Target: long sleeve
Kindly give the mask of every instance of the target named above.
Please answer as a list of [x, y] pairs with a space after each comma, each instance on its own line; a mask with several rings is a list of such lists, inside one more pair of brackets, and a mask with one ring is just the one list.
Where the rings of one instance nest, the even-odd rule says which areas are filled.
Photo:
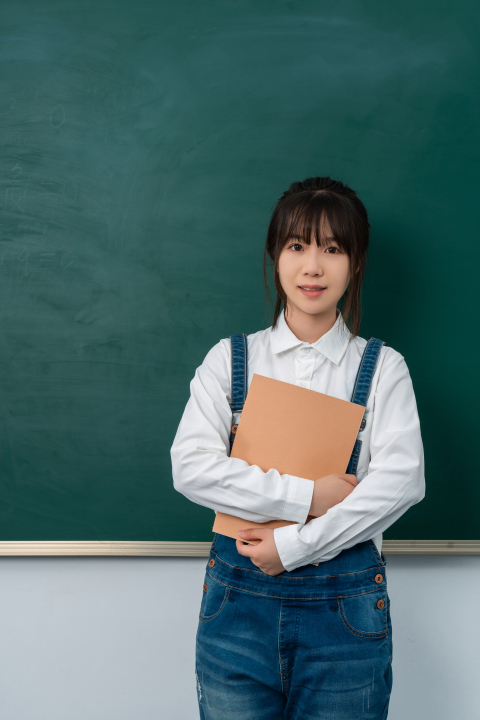
[[283, 566], [288, 571], [312, 562], [324, 562], [333, 558], [343, 550], [382, 533], [406, 512], [408, 508], [422, 500], [425, 495], [424, 454], [415, 396], [409, 371], [402, 355], [390, 348], [385, 358], [375, 391], [374, 408], [370, 441], [370, 460], [367, 473], [351, 493], [342, 502], [328, 510], [326, 514], [305, 524], [297, 524], [274, 529], [274, 538]]
[[227, 340], [222, 340], [209, 351], [190, 384], [190, 396], [181, 419], [171, 450], [171, 456], [174, 488], [195, 503], [254, 522], [264, 522], [274, 519], [281, 519], [304, 523], [310, 508], [313, 492], [313, 483], [307, 479], [280, 473], [274, 469], [265, 472], [258, 466], [249, 464], [241, 459], [229, 457], [229, 441], [232, 418], [230, 406], [231, 358]]

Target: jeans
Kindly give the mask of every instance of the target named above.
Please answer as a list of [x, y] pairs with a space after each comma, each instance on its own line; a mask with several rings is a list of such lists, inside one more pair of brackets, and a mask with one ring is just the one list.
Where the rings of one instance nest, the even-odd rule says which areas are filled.
[[373, 540], [361, 542], [318, 566], [308, 565], [274, 576], [265, 574], [247, 557], [240, 555], [232, 538], [215, 534], [205, 574], [196, 641], [196, 670], [197, 692], [201, 720], [360, 720], [384, 720], [387, 716], [392, 683], [392, 633], [386, 575], [386, 557], [379, 554]]

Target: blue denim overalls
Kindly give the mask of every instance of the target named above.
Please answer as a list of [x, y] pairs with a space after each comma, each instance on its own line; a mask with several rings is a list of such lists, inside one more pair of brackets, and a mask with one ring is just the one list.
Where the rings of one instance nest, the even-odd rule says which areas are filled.
[[[196, 641], [196, 681], [201, 720], [336, 720], [383, 720], [387, 718], [392, 682], [392, 632], [386, 576], [386, 559], [371, 539], [359, 543], [318, 566], [311, 564], [269, 577], [248, 558], [238, 553], [235, 539], [215, 533], [205, 575]], [[231, 405], [232, 413], [241, 411], [247, 395], [248, 359], [247, 335], [232, 335], [232, 380]], [[370, 337], [359, 365], [351, 401], [366, 406], [373, 376], [383, 341]], [[357, 438], [346, 473], [355, 474], [362, 441]], [[234, 439], [235, 428], [230, 437], [230, 450]]]

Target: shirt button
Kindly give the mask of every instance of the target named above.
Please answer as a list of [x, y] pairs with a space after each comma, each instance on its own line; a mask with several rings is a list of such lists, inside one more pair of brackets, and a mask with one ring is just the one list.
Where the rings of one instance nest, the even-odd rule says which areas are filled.
[[377, 574], [375, 577], [375, 581], [378, 585], [379, 584], [383, 581], [383, 576], [381, 574]]
[[213, 558], [209, 560], [209, 564], [208, 562], [209, 567], [213, 567], [215, 565], [215, 561]]
[[376, 603], [378, 609], [383, 609], [384, 605], [384, 600], [381, 599], [377, 601], [377, 605]]

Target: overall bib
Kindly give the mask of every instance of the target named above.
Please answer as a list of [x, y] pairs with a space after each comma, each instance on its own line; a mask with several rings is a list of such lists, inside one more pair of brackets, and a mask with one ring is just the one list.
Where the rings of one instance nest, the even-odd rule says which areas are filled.
[[[386, 559], [371, 539], [359, 543], [318, 566], [311, 564], [274, 576], [267, 575], [248, 558], [238, 553], [235, 539], [215, 533], [206, 568], [196, 641], [196, 683], [201, 720], [386, 720], [392, 684], [392, 632], [386, 574]], [[241, 411], [247, 395], [248, 359], [247, 335], [232, 335], [232, 413]], [[369, 337], [358, 369], [351, 402], [366, 406], [374, 372], [383, 341]], [[362, 441], [357, 438], [346, 473], [355, 474]], [[230, 450], [234, 440], [235, 427], [230, 437]]]

